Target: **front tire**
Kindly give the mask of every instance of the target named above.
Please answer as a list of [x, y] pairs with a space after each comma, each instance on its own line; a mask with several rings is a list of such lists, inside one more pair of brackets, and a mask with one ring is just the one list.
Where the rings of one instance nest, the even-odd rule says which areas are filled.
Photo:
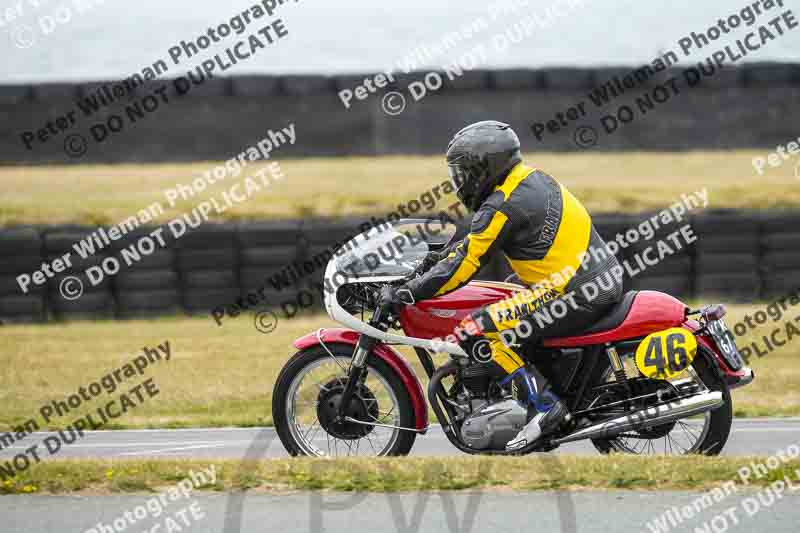
[[[296, 353], [281, 370], [273, 391], [272, 414], [279, 438], [289, 455], [322, 456], [389, 456], [408, 455], [417, 436], [415, 431], [349, 423], [334, 423], [329, 415], [335, 405], [337, 389], [347, 380], [345, 371], [349, 366], [354, 349], [352, 345], [329, 343], [327, 347], [334, 356], [335, 360], [323, 346], [318, 345]], [[392, 368], [381, 359], [370, 354], [366, 362], [367, 374], [354, 402], [351, 414], [355, 419], [408, 428], [415, 428], [415, 417], [409, 396], [400, 378]], [[302, 389], [302, 381], [308, 378], [317, 380], [310, 388]], [[376, 440], [377, 434], [387, 434], [386, 442]], [[320, 370], [323, 377], [316, 378], [311, 374]], [[307, 401], [303, 404], [297, 402], [304, 394]]]

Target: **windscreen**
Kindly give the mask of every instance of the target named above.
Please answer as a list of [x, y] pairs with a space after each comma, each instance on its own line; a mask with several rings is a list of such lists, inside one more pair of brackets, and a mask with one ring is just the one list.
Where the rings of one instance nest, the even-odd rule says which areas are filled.
[[403, 219], [396, 222], [375, 227], [349, 241], [340, 249], [332, 260], [336, 262], [336, 270], [343, 272], [349, 277], [365, 278], [370, 277], [403, 276], [410, 274], [421, 262], [431, 250], [439, 249], [448, 243], [455, 233], [456, 228], [453, 224], [436, 219], [432, 220], [416, 219]]

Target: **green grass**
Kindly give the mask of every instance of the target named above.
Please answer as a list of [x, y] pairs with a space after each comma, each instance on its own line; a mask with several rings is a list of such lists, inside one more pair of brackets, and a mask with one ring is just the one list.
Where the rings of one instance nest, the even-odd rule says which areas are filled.
[[[526, 162], [555, 176], [580, 198], [591, 212], [633, 212], [662, 208], [678, 199], [680, 195], [707, 187], [710, 191], [710, 208], [750, 208], [761, 209], [800, 207], [800, 184], [794, 175], [794, 165], [791, 161], [779, 168], [767, 168], [763, 176], [757, 175], [751, 164], [752, 157], [764, 155], [760, 150], [727, 151], [594, 153], [526, 153]], [[62, 223], [115, 224], [157, 201], [166, 209], [161, 221], [166, 221], [192, 209], [205, 198], [221, 198], [221, 193], [261, 169], [265, 164], [254, 164], [238, 177], [229, 176], [199, 194], [170, 207], [162, 191], [180, 184], [187, 184], [221, 162], [198, 162], [182, 164], [142, 164], [66, 166], [24, 166], [0, 167], [0, 225], [15, 223]], [[447, 178], [442, 156], [386, 156], [381, 157], [317, 158], [279, 161], [285, 178], [275, 182], [245, 202], [225, 211], [220, 217], [228, 220], [366, 214], [389, 213], [399, 204], [415, 199]], [[435, 211], [456, 201], [452, 196], [440, 199]]]
[[[262, 335], [254, 327], [252, 314], [244, 314], [235, 319], [225, 319], [221, 328], [208, 317], [175, 317], [152, 320], [79, 322], [44, 325], [5, 325], [0, 330], [4, 344], [0, 357], [0, 399], [4, 408], [0, 414], [0, 427], [11, 427], [33, 417], [44, 426], [39, 410], [42, 405], [56, 399], [61, 399], [132, 359], [144, 347], [170, 340], [173, 358], [168, 362], [160, 362], [146, 370], [146, 377], [152, 377], [161, 392], [112, 422], [111, 428], [170, 428], [216, 426], [272, 426], [271, 407], [272, 391], [278, 372], [295, 350], [291, 341], [320, 327], [337, 326], [326, 315], [306, 315], [279, 321], [276, 331]], [[800, 416], [800, 345], [790, 343], [763, 358], [753, 358], [751, 362], [756, 374], [754, 383], [733, 393], [734, 407], [736, 416]], [[115, 396], [102, 393], [97, 403], [87, 405], [65, 417], [54, 419], [47, 427], [62, 428], [81, 415]], [[732, 325], [759, 306], [730, 305], [727, 321]], [[772, 330], [774, 325], [768, 323], [748, 334], [739, 344], [753, 341]], [[401, 351], [413, 365], [419, 376], [425, 376], [412, 350], [401, 347]], [[787, 320], [800, 313], [799, 309], [786, 315]], [[127, 381], [129, 388], [142, 379]]]
[[[318, 490], [392, 492], [428, 490], [492, 490], [509, 489], [518, 491], [604, 489], [647, 490], [708, 490], [730, 481], [736, 482], [737, 488], [744, 487], [736, 471], [751, 461], [764, 463], [764, 457], [642, 457], [615, 455], [603, 457], [559, 456], [555, 458], [534, 455], [525, 457], [385, 458], [316, 459], [294, 458], [242, 462], [231, 460], [63, 460], [43, 462], [0, 484], [0, 494], [34, 493], [53, 494], [74, 493], [123, 493], [156, 491], [173, 485], [188, 476], [190, 471], [209, 471], [213, 465], [217, 480], [199, 489], [216, 491], [243, 490], [282, 492], [297, 490]], [[786, 476], [793, 481], [797, 480], [800, 460], [794, 460], [779, 466], [761, 479], [750, 479], [747, 488], [763, 487]]]

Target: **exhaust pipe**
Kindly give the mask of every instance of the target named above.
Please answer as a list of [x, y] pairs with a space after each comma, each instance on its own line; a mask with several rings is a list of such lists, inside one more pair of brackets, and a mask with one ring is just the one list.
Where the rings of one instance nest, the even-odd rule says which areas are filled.
[[680, 399], [664, 405], [655, 406], [590, 426], [553, 441], [556, 445], [591, 438], [611, 438], [622, 433], [638, 428], [665, 424], [716, 409], [723, 404], [722, 392], [716, 391], [709, 391], [689, 398]]

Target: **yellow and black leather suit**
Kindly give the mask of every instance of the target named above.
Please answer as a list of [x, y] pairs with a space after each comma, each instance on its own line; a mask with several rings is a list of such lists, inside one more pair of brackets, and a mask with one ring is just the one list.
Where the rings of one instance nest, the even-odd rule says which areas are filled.
[[[517, 327], [521, 320], [527, 320], [536, 331], [526, 342], [547, 337], [578, 333], [600, 319], [609, 306], [619, 301], [622, 295], [622, 283], [609, 273], [618, 263], [613, 255], [606, 253], [605, 243], [596, 231], [587, 210], [567, 189], [546, 173], [518, 163], [491, 193], [476, 212], [471, 222], [470, 233], [452, 249], [449, 254], [423, 275], [405, 284], [417, 302], [453, 291], [470, 281], [496, 252], [502, 251], [524, 285], [531, 288], [510, 298], [485, 307], [471, 315], [481, 332], [490, 342], [492, 359], [510, 374], [524, 364], [520, 356], [502, 341], [500, 332]], [[529, 319], [534, 312], [566, 295], [571, 295], [570, 313], [551, 324], [544, 324]], [[591, 302], [580, 286], [588, 282], [600, 290], [590, 291]]]

